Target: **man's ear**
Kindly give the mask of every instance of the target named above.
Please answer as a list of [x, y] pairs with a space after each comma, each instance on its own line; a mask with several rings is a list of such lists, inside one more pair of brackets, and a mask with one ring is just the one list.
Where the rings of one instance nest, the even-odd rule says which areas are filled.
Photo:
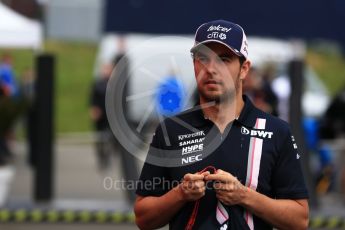
[[251, 62], [248, 60], [247, 60], [242, 64], [240, 72], [240, 79], [243, 80], [245, 79], [249, 71], [251, 66]]

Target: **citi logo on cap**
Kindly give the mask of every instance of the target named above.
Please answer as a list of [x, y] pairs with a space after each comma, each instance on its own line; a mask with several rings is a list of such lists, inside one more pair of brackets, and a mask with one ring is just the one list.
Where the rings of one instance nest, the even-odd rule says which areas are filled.
[[222, 40], [226, 39], [226, 34], [217, 32], [213, 32], [207, 35], [208, 40], [209, 39], [218, 39], [218, 38]]

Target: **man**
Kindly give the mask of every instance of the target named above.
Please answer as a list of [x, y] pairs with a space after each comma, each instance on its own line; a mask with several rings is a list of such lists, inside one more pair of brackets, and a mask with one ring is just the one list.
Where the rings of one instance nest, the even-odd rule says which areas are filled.
[[[250, 100], [242, 94], [242, 85], [251, 65], [248, 59], [248, 47], [244, 31], [239, 25], [223, 20], [218, 20], [203, 24], [196, 31], [194, 46], [191, 50], [199, 95], [199, 105], [192, 109], [174, 117], [166, 119], [157, 129], [140, 177], [135, 206], [136, 222], [140, 229], [153, 229], [169, 224], [170, 229], [272, 229], [273, 227], [281, 229], [306, 229], [308, 225], [308, 196], [300, 166], [300, 153], [286, 123], [254, 107]], [[171, 187], [167, 182], [182, 181], [178, 185]]]
[[7, 53], [2, 55], [0, 62], [0, 120], [0, 165], [11, 163], [13, 156], [9, 143], [10, 138], [13, 136], [13, 130], [12, 130], [14, 123], [23, 110], [23, 104], [19, 99], [19, 92], [14, 73], [12, 65], [13, 65], [13, 59], [11, 55]]
[[115, 149], [119, 147], [117, 139], [113, 135], [110, 128], [106, 114], [106, 91], [108, 82], [111, 76], [112, 71], [123, 56], [122, 54], [119, 54], [114, 57], [113, 63], [106, 63], [101, 66], [100, 78], [95, 81], [92, 86], [91, 95], [90, 116], [94, 124], [97, 134], [96, 148], [98, 161], [98, 165], [100, 170], [106, 170], [110, 168], [111, 162], [111, 149], [107, 148], [107, 143], [112, 144]]
[[17, 85], [15, 79], [14, 72], [12, 66], [12, 56], [9, 54], [4, 54], [1, 59], [0, 66], [0, 96], [4, 96], [9, 97], [15, 96], [18, 92]]

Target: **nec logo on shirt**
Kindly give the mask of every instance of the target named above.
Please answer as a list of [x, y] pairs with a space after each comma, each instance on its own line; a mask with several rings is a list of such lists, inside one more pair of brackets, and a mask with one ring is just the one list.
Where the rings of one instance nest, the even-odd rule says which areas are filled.
[[242, 126], [241, 129], [241, 133], [244, 135], [250, 135], [252, 137], [267, 138], [271, 139], [273, 135], [273, 132], [269, 132], [262, 130], [249, 130], [246, 128]]

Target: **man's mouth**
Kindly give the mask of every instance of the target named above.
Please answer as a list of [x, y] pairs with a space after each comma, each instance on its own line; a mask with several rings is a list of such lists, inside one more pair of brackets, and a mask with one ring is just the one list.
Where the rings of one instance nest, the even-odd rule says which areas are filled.
[[222, 84], [218, 81], [214, 80], [209, 80], [205, 81], [205, 84], [210, 85], [217, 85]]

